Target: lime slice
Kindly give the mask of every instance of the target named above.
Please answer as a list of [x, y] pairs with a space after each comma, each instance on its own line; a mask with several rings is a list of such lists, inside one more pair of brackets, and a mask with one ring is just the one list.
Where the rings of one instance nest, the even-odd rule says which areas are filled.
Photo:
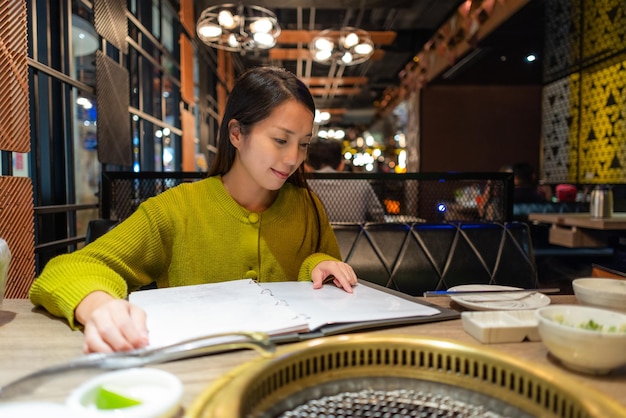
[[95, 399], [95, 406], [99, 409], [104, 410], [119, 409], [134, 406], [141, 404], [141, 401], [128, 397], [116, 392], [109, 389], [103, 386], [98, 386], [97, 393]]

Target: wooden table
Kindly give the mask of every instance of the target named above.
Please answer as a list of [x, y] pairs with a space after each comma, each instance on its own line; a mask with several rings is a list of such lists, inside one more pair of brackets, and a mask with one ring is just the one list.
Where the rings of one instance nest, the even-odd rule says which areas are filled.
[[601, 230], [626, 230], [626, 213], [618, 212], [620, 213], [614, 213], [612, 217], [608, 218], [592, 218], [589, 213], [529, 213], [528, 220], [535, 221], [544, 222], [556, 225], [567, 226], [574, 226], [588, 229]]
[[[47, 313], [33, 307], [28, 300], [5, 300], [0, 312], [0, 386], [35, 370], [67, 361], [82, 354], [83, 336], [81, 332], [71, 330], [65, 321], [50, 317]], [[260, 355], [251, 349], [232, 352], [152, 366], [173, 373], [179, 377], [184, 385], [183, 407], [189, 407], [197, 396], [224, 373], [245, 362], [256, 358]], [[567, 371], [554, 362], [541, 341], [484, 345], [528, 362], [542, 368], [558, 370], [573, 379], [613, 397], [626, 407], [626, 370], [621, 370], [606, 376], [590, 376]], [[434, 338], [452, 339], [467, 344], [482, 346], [478, 341], [464, 331], [460, 319], [441, 322], [385, 329], [375, 332], [384, 333], [422, 335]], [[103, 371], [70, 372], [54, 379], [18, 400], [32, 399], [59, 402], [63, 402], [71, 390], [86, 379]], [[577, 303], [574, 295], [555, 295], [550, 297], [554, 303]], [[428, 301], [439, 306], [450, 307], [449, 298], [428, 298]], [[455, 304], [454, 309], [463, 310]]]
[[529, 221], [548, 223], [552, 225], [549, 237], [550, 243], [570, 247], [602, 247], [606, 246], [608, 237], [611, 232], [626, 230], [626, 213], [614, 213], [612, 217], [608, 218], [592, 218], [589, 213], [530, 213], [528, 216]]

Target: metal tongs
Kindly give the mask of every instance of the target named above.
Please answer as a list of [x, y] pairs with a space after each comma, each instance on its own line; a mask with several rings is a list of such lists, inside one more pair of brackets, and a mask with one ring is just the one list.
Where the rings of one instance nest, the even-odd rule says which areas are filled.
[[65, 363], [44, 368], [17, 379], [0, 388], [0, 399], [24, 393], [27, 389], [31, 390], [38, 385], [49, 379], [62, 373], [87, 369], [115, 370], [163, 363], [243, 348], [251, 348], [257, 350], [265, 357], [269, 357], [275, 352], [275, 347], [267, 334], [260, 332], [238, 332], [211, 335], [182, 341], [171, 345], [154, 348], [149, 347], [125, 352], [87, 354]]

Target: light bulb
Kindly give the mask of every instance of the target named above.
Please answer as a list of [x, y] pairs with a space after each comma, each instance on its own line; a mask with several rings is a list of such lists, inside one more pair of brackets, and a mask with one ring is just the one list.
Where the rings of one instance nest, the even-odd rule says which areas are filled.
[[253, 36], [254, 41], [258, 44], [263, 47], [270, 47], [274, 45], [275, 44], [275, 40], [273, 36], [271, 34], [267, 33], [263, 33], [259, 32], [260, 33], [254, 33]]
[[353, 32], [351, 32], [344, 38], [343, 43], [346, 48], [350, 48], [358, 44], [359, 40], [359, 38], [357, 34]]
[[228, 37], [228, 43], [231, 47], [235, 48], [239, 47], [239, 43], [235, 35], [236, 34], [230, 34]]
[[314, 44], [314, 48], [321, 51], [324, 50], [330, 51], [334, 48], [334, 43], [328, 39], [326, 38], [319, 38], [315, 40]]
[[220, 26], [213, 24], [206, 24], [198, 28], [198, 32], [201, 38], [216, 38], [220, 36], [222, 34], [222, 30]]
[[366, 43], [362, 43], [357, 45], [354, 47], [354, 52], [361, 55], [366, 55], [370, 54], [373, 50], [373, 48], [370, 44]]
[[345, 64], [348, 64], [352, 62], [353, 58], [352, 54], [349, 52], [345, 52], [341, 59]]
[[317, 61], [324, 61], [328, 60], [331, 56], [332, 54], [330, 50], [320, 50], [315, 53], [315, 57]]
[[235, 20], [233, 15], [230, 11], [226, 10], [223, 10], [219, 12], [218, 17], [218, 21], [220, 25], [226, 28], [230, 29], [234, 28], [235, 24]]
[[250, 24], [250, 30], [255, 33], [268, 33], [273, 29], [273, 25], [269, 18], [260, 18]]

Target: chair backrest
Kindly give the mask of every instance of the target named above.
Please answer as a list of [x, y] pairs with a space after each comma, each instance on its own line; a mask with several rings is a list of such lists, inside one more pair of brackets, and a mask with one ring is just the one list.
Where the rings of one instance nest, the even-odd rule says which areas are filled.
[[95, 219], [88, 222], [85, 240], [85, 245], [91, 243], [117, 225], [119, 221], [110, 219]]
[[435, 224], [413, 223], [373, 223], [367, 224], [333, 224], [344, 261], [350, 264], [362, 279], [415, 296], [421, 296], [426, 290], [442, 290], [461, 284], [497, 284], [533, 288], [537, 286], [537, 274], [528, 226], [523, 223], [447, 223]]

